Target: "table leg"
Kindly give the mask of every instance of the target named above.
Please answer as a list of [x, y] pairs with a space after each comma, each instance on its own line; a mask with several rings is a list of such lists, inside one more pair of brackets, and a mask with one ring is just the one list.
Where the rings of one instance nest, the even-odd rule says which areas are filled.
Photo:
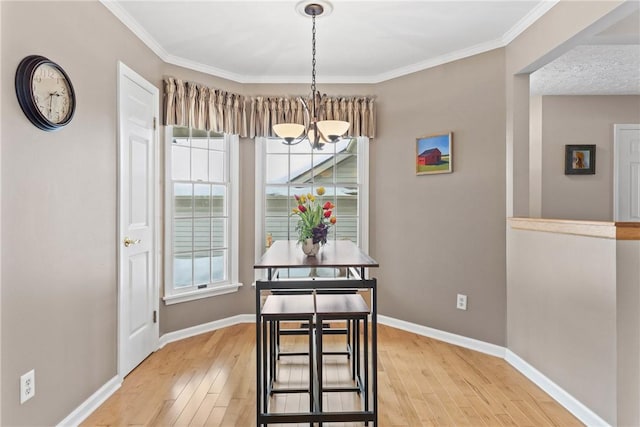
[[260, 323], [261, 319], [260, 306], [260, 286], [256, 283], [256, 312], [256, 320], [255, 318], [256, 326], [256, 426], [261, 426], [261, 416], [262, 410], [261, 401], [262, 397], [261, 380], [261, 353], [260, 349], [261, 339], [261, 330]]
[[262, 373], [263, 371], [262, 381], [263, 410], [263, 411], [268, 413], [268, 403], [270, 384], [270, 377], [269, 380], [269, 387], [268, 384], [267, 377], [269, 376], [267, 373], [267, 325], [268, 321], [262, 321], [263, 328], [262, 341]]
[[377, 427], [378, 425], [378, 411], [377, 392], [378, 388], [377, 353], [377, 280], [373, 277], [372, 288], [373, 297], [372, 304], [372, 358], [373, 400], [374, 424]]
[[308, 352], [309, 376], [309, 380], [308, 384], [309, 388], [309, 411], [312, 411], [314, 407], [314, 382], [313, 378], [314, 372], [314, 360], [313, 347], [314, 349], [313, 340], [313, 318], [310, 318], [308, 322], [308, 345], [309, 343]]
[[363, 359], [364, 367], [364, 407], [365, 411], [369, 411], [369, 358], [368, 327], [368, 319], [365, 317], [363, 321], [364, 325], [364, 333], [363, 331], [364, 339], [364, 361]]
[[319, 316], [317, 316], [316, 321], [316, 354], [317, 372], [318, 392], [316, 397], [317, 405], [317, 412], [322, 412], [323, 404], [323, 348], [322, 329], [323, 319]]

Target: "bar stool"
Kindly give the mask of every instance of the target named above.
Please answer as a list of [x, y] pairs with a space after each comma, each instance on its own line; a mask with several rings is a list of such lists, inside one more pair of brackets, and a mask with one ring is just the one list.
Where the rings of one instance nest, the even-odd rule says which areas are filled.
[[[346, 324], [344, 328], [335, 328], [328, 324], [323, 324], [323, 334], [328, 335], [346, 335], [346, 350], [325, 351], [323, 355], [346, 355], [348, 359], [352, 359], [354, 337], [352, 333], [352, 325], [355, 321], [347, 319], [333, 319], [336, 320], [345, 320]], [[281, 336], [307, 335], [307, 325], [302, 325], [298, 328], [281, 328], [280, 321], [275, 321], [275, 334], [276, 338], [275, 345], [276, 360], [280, 360], [280, 356], [302, 356], [307, 355], [307, 352], [301, 351], [280, 351], [280, 340]], [[315, 294], [352, 294], [356, 293], [356, 289], [316, 289]], [[272, 294], [277, 295], [291, 295], [310, 294], [314, 291], [308, 290], [279, 290], [272, 290]]]
[[[281, 322], [277, 319], [273, 324], [275, 338], [274, 342], [275, 350], [275, 359], [279, 361], [281, 356], [307, 356], [309, 352], [303, 351], [281, 351], [280, 346], [281, 336], [287, 336], [308, 335], [308, 324], [301, 324], [300, 327], [289, 328], [281, 328]], [[312, 295], [314, 290], [293, 290], [273, 289], [271, 291], [272, 295]]]
[[[261, 311], [262, 329], [262, 354], [263, 408], [268, 409], [268, 396], [274, 393], [309, 393], [309, 404], [312, 409], [314, 400], [313, 385], [313, 331], [314, 309], [314, 298], [312, 294], [290, 294], [285, 295], [268, 295]], [[276, 345], [277, 339], [276, 324], [282, 321], [306, 321], [308, 326], [307, 331], [309, 345], [308, 350], [309, 368], [309, 381], [308, 388], [277, 388], [273, 386], [276, 379]], [[267, 326], [269, 330], [269, 341], [267, 347]], [[267, 358], [269, 362], [267, 367]]]
[[[316, 350], [318, 385], [318, 393], [317, 400], [320, 412], [322, 408], [322, 392], [359, 392], [364, 396], [364, 410], [368, 412], [369, 372], [368, 362], [369, 358], [368, 347], [368, 316], [370, 311], [368, 306], [360, 294], [316, 294], [315, 298], [316, 308]], [[354, 387], [324, 387], [322, 377], [323, 361], [323, 329], [322, 325], [324, 320], [344, 320], [353, 321], [352, 334], [353, 338], [352, 371], [352, 378], [356, 383]], [[360, 342], [360, 322], [363, 322], [363, 347]], [[360, 353], [362, 346], [364, 350], [364, 367], [361, 366]], [[365, 374], [361, 373], [363, 367]]]

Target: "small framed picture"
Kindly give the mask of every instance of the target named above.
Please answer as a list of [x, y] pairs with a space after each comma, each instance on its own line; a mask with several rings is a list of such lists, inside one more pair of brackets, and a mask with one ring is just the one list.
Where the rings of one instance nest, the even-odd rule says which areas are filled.
[[449, 173], [453, 173], [453, 151], [452, 147], [453, 141], [453, 132], [440, 134], [416, 138], [416, 174], [419, 175]]
[[596, 145], [565, 145], [565, 175], [586, 175], [595, 174], [596, 154]]

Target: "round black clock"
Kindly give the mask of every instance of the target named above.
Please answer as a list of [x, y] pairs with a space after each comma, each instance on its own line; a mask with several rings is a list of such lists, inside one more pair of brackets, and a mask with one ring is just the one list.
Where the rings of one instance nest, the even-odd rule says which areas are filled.
[[73, 87], [67, 74], [58, 64], [40, 55], [31, 55], [24, 58], [20, 63], [16, 71], [15, 84], [18, 101], [27, 118], [37, 127], [46, 131], [52, 131], [62, 128], [70, 122], [75, 112], [76, 101]]

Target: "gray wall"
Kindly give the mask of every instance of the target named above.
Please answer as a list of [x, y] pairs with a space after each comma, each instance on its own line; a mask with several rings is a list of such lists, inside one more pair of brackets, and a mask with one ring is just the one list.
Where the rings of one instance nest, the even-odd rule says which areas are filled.
[[[547, 218], [575, 219], [609, 221], [613, 221], [613, 161], [614, 145], [613, 124], [640, 123], [640, 96], [542, 96], [542, 217]], [[596, 175], [564, 175], [564, 160], [565, 144], [596, 144]]]
[[618, 241], [616, 246], [617, 254], [617, 279], [616, 293], [617, 305], [617, 390], [618, 402], [617, 421], [619, 426], [640, 426], [640, 241]]
[[[375, 273], [380, 281], [379, 305], [381, 314], [501, 345], [505, 345], [505, 242], [504, 219], [505, 194], [504, 93], [504, 51], [500, 49], [382, 83], [377, 88], [378, 135], [371, 147], [371, 180], [374, 190], [371, 196], [371, 241], [373, 254], [382, 267]], [[416, 138], [436, 133], [453, 131], [453, 174], [421, 175], [415, 174]], [[468, 295], [468, 311], [455, 309], [456, 293]]]
[[616, 240], [521, 230], [509, 230], [510, 262], [508, 268], [508, 348], [533, 366], [612, 425], [616, 422]]

